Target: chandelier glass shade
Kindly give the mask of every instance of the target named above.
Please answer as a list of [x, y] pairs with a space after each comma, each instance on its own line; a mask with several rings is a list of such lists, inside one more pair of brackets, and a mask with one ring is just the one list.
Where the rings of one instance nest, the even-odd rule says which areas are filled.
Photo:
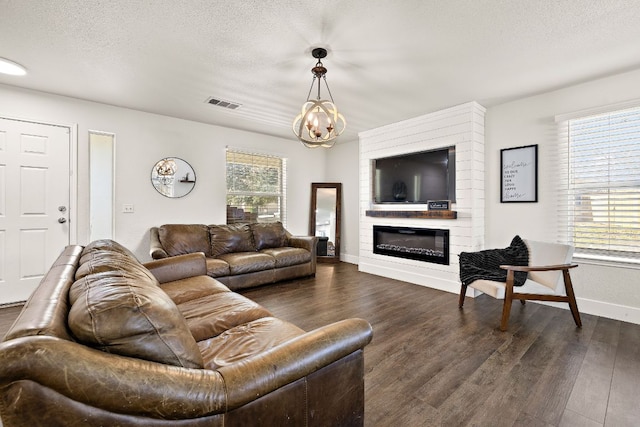
[[162, 184], [167, 185], [173, 183], [174, 177], [177, 170], [176, 162], [172, 159], [164, 159], [157, 163], [156, 170], [157, 175]]
[[[312, 51], [312, 55], [319, 60], [312, 69], [313, 77], [307, 100], [302, 106], [301, 111], [295, 118], [293, 122], [293, 131], [297, 137], [306, 147], [311, 148], [323, 147], [328, 148], [333, 146], [337, 138], [344, 130], [346, 126], [346, 122], [343, 116], [338, 110], [333, 100], [330, 90], [326, 81], [326, 70], [320, 59], [326, 57], [327, 51], [322, 48], [317, 48]], [[324, 80], [329, 96], [329, 100], [321, 98], [321, 79]], [[317, 100], [310, 99], [313, 88], [317, 83]]]

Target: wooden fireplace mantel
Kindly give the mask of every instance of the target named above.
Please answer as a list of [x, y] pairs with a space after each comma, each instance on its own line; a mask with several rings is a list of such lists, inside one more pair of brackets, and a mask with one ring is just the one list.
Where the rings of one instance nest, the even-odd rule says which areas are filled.
[[436, 210], [412, 211], [401, 210], [397, 211], [385, 210], [367, 210], [365, 213], [366, 216], [372, 217], [395, 218], [411, 218], [434, 219], [457, 219], [457, 211], [447, 210], [440, 211]]

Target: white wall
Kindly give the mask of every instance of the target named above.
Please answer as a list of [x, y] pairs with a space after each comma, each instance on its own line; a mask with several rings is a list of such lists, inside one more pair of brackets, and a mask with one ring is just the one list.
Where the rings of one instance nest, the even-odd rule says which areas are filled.
[[337, 182], [342, 183], [342, 207], [341, 230], [341, 253], [340, 257], [342, 261], [358, 264], [359, 238], [358, 234], [359, 226], [359, 199], [359, 183], [358, 179], [359, 175], [358, 162], [359, 150], [358, 139], [347, 142], [338, 141], [334, 147], [327, 151], [326, 182]]
[[[556, 235], [554, 228], [556, 214], [554, 202], [553, 185], [555, 177], [551, 169], [552, 144], [556, 143], [556, 127], [554, 117], [559, 114], [568, 113], [640, 98], [640, 71], [633, 71], [508, 103], [488, 109], [486, 117], [485, 150], [486, 174], [485, 178], [486, 196], [486, 247], [506, 247], [514, 235], [540, 240], [555, 241]], [[578, 258], [579, 267], [571, 272], [580, 310], [584, 312], [622, 320], [640, 323], [640, 268], [598, 265]], [[539, 154], [539, 203], [520, 203], [500, 204], [500, 149], [532, 144], [538, 144]]]
[[[226, 219], [225, 194], [225, 147], [229, 145], [233, 147], [251, 149], [282, 155], [288, 158], [287, 189], [288, 193], [287, 228], [294, 234], [308, 234], [310, 183], [325, 181], [325, 150], [308, 150], [293, 137], [289, 140], [194, 122], [8, 86], [0, 84], [0, 116], [68, 125], [77, 125], [78, 189], [77, 243], [86, 244], [89, 238], [89, 165], [88, 130], [114, 133], [117, 141], [116, 158], [116, 191], [115, 239], [133, 251], [143, 261], [148, 260], [148, 231], [151, 226], [167, 223], [224, 223]], [[174, 199], [165, 198], [154, 189], [150, 181], [151, 170], [157, 160], [169, 156], [180, 157], [191, 164], [197, 174], [197, 183], [193, 191], [184, 198]], [[135, 213], [122, 213], [122, 204], [134, 204]], [[211, 109], [211, 115], [224, 114]]]

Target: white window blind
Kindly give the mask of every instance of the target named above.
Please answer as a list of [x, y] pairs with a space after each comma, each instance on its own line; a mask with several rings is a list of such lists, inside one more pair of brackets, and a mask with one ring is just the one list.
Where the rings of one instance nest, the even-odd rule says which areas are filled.
[[272, 222], [281, 221], [285, 226], [286, 198], [286, 159], [276, 156], [226, 149], [227, 223], [252, 222]]
[[561, 134], [559, 152], [560, 170], [563, 177], [560, 181], [560, 200], [559, 205], [562, 235], [560, 239], [575, 246], [577, 253], [600, 256], [640, 260], [640, 107], [636, 107], [564, 120], [560, 124]]

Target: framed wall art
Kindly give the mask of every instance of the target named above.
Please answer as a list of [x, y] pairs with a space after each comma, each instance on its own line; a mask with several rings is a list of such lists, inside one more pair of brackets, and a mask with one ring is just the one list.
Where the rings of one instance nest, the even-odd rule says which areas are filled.
[[501, 203], [528, 202], [538, 202], [538, 197], [537, 189], [538, 183], [538, 176], [537, 172], [538, 162], [538, 145], [528, 145], [530, 146], [515, 147], [501, 150], [500, 156], [501, 160]]

